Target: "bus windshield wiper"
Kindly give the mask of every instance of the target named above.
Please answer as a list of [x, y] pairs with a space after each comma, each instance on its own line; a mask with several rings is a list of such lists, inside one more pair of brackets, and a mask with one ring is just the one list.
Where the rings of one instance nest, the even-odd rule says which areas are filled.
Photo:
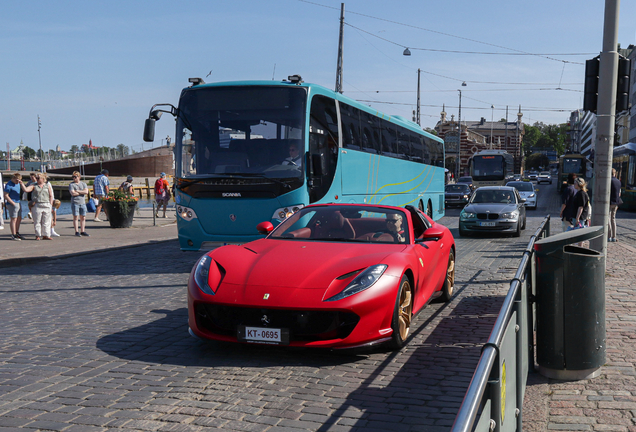
[[211, 175], [207, 175], [206, 177], [191, 179], [180, 179], [178, 183], [175, 186], [176, 189], [182, 189], [191, 185], [205, 181], [213, 178], [217, 178], [220, 176], [217, 174], [213, 174]]
[[242, 173], [238, 174], [231, 174], [231, 177], [246, 178], [258, 178], [268, 180], [281, 185], [291, 190], [291, 186], [287, 183], [283, 181], [273, 178], [265, 176], [261, 174], [251, 173]]

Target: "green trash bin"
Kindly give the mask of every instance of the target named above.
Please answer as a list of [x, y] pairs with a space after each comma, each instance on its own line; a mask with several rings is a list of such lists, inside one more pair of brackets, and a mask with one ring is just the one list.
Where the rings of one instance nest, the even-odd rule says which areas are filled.
[[604, 227], [596, 226], [570, 231], [545, 238], [535, 243], [536, 275], [536, 355], [540, 373], [547, 377], [568, 380], [573, 380], [592, 378], [600, 374], [600, 367], [605, 363], [606, 347], [605, 314], [605, 256], [598, 252], [574, 244], [604, 235]]

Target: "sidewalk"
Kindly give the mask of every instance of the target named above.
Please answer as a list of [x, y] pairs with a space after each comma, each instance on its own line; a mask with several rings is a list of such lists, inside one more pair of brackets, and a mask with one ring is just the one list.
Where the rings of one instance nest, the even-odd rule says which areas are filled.
[[531, 432], [557, 431], [581, 431], [636, 432], [636, 290], [632, 284], [636, 279], [636, 248], [631, 241], [621, 241], [621, 230], [619, 229], [619, 243], [608, 243], [605, 284], [606, 294], [606, 362], [597, 378], [577, 381], [562, 381], [545, 378], [537, 373], [531, 373], [528, 380], [523, 410], [523, 430]]
[[[22, 220], [20, 232], [26, 239], [18, 242], [11, 239], [9, 221], [5, 219], [5, 229], [0, 231], [0, 268], [9, 267], [31, 263], [35, 260], [48, 260], [108, 250], [138, 246], [144, 244], [168, 241], [177, 239], [176, 217], [174, 208], [168, 209], [167, 213], [168, 218], [158, 218], [153, 222], [152, 208], [141, 208], [136, 213], [132, 227], [116, 229], [110, 228], [109, 221], [93, 222], [94, 213], [89, 213], [86, 222], [86, 231], [91, 237], [76, 237], [73, 226], [71, 215], [62, 215], [57, 217], [57, 224], [55, 228], [60, 237], [53, 237], [52, 241], [35, 241], [33, 221], [29, 219]], [[104, 217], [103, 212], [100, 218]]]

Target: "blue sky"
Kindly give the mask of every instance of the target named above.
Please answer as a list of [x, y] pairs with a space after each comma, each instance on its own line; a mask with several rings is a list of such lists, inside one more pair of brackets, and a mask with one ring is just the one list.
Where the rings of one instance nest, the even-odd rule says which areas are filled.
[[[4, 1], [0, 7], [0, 144], [4, 151], [7, 141], [13, 149], [21, 142], [37, 150], [38, 146], [37, 115], [41, 116], [42, 149], [80, 145], [91, 139], [94, 145], [113, 147], [121, 143], [141, 151], [143, 123], [154, 103], [178, 103], [178, 96], [190, 77], [202, 77], [207, 82], [243, 79], [283, 79], [292, 74], [302, 74], [303, 80], [334, 88], [341, 1], [325, 0], [142, 1], [112, 2], [72, 1]], [[353, 0], [345, 2], [344, 71], [343, 93], [385, 112], [410, 118], [416, 104], [417, 68], [421, 68], [421, 125], [433, 128], [444, 104], [448, 115], [458, 115], [458, 89], [462, 89], [462, 120], [503, 119], [507, 105], [511, 122], [521, 104], [524, 122], [566, 123], [570, 111], [582, 107], [584, 60], [595, 56], [602, 48], [604, 1], [582, 3], [568, 0], [558, 1], [510, 2], [447, 0], [442, 2]], [[623, 48], [636, 42], [636, 4], [622, 1], [618, 40]], [[166, 115], [157, 124], [156, 142], [174, 134], [174, 122]], [[542, 54], [538, 55], [484, 55], [475, 52]], [[402, 56], [404, 47], [410, 47], [411, 57]]]

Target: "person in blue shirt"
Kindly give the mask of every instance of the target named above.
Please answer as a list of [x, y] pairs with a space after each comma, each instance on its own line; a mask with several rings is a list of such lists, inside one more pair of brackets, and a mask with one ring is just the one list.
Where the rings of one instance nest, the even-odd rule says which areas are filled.
[[20, 196], [21, 194], [21, 179], [22, 177], [20, 173], [14, 173], [12, 179], [8, 181], [3, 190], [6, 205], [10, 219], [11, 236], [13, 240], [19, 241], [23, 239], [19, 232], [22, 217], [21, 216]]
[[[98, 204], [96, 208], [94, 221], [101, 222], [99, 215], [102, 208], [102, 201], [109, 193], [109, 171], [105, 169], [102, 170], [100, 175], [95, 178], [93, 186], [93, 197], [99, 200]], [[104, 211], [107, 219], [108, 215], [104, 209]]]

